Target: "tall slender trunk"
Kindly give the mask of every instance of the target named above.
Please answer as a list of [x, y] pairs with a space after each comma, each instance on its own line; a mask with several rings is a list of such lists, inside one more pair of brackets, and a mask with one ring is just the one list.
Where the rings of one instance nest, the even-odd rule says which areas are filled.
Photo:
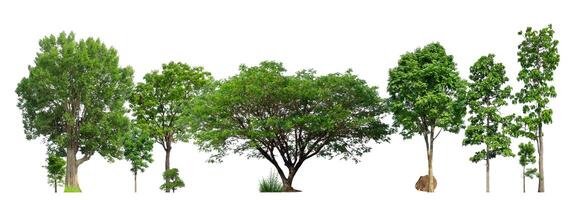
[[57, 193], [57, 181], [58, 180], [54, 179], [54, 192]]
[[544, 167], [543, 162], [544, 164], [543, 157], [544, 147], [543, 143], [543, 139], [542, 124], [539, 124], [539, 128], [538, 133], [539, 131], [537, 143], [538, 143], [538, 153], [539, 163], [538, 161], [539, 167], [539, 177], [538, 192], [543, 192], [545, 191], [544, 182]]
[[527, 192], [526, 191], [526, 182], [525, 184], [526, 179], [525, 175], [526, 169], [525, 171], [525, 166], [523, 166], [523, 171], [522, 175], [523, 183], [523, 193]]
[[[170, 155], [172, 147], [171, 146], [171, 141], [166, 141], [166, 146], [165, 153], [166, 151], [165, 158], [165, 171], [169, 170], [170, 168]], [[170, 191], [169, 189], [164, 192], [169, 193]], [[167, 181], [164, 183], [168, 183], [168, 180], [164, 180]], [[173, 190], [172, 192], [174, 192]]]
[[[487, 155], [486, 160], [486, 192], [489, 193], [490, 191], [490, 160], [489, 155]], [[489, 151], [487, 151], [487, 154], [489, 154]]]
[[428, 169], [428, 179], [427, 188], [427, 192], [434, 192], [433, 183], [433, 168], [432, 164], [433, 158], [433, 152], [432, 145], [430, 145], [430, 147], [427, 151]]
[[78, 167], [77, 163], [76, 156], [78, 150], [73, 145], [69, 145], [66, 152], [67, 153], [66, 168], [65, 184], [65, 188], [69, 189], [73, 191], [78, 191], [79, 193], [80, 189], [78, 179]]
[[137, 193], [137, 171], [135, 171], [134, 174], [134, 192]]
[[[490, 155], [489, 146], [485, 140], [483, 141], [486, 145], [486, 149], [485, 147], [486, 155], [486, 192], [489, 193], [490, 191]], [[488, 115], [486, 119], [485, 134], [487, 136], [489, 136], [490, 119]], [[490, 101], [487, 101], [488, 105], [490, 105], [489, 102]]]

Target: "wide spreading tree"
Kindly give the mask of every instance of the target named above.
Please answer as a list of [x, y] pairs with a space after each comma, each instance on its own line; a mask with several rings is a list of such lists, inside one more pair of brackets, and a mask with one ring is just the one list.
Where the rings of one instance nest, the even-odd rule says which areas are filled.
[[278, 62], [264, 61], [258, 66], [249, 67], [240, 65], [240, 73], [224, 81], [213, 91], [204, 96], [194, 107], [194, 118], [199, 131], [194, 136], [201, 149], [215, 152], [210, 161], [221, 161], [222, 156], [230, 152], [246, 155], [248, 157], [265, 158], [275, 167], [283, 183], [283, 190], [287, 192], [296, 191], [292, 186], [293, 180], [304, 161], [315, 156], [331, 158], [339, 156], [343, 159], [351, 159], [357, 162], [359, 156], [371, 150], [365, 143], [373, 139], [378, 142], [388, 140], [388, 127], [381, 120], [384, 109], [382, 100], [378, 95], [376, 87], [368, 86], [366, 82], [350, 72], [318, 76], [313, 70], [298, 71], [295, 75], [285, 75], [285, 68]]
[[[39, 40], [40, 50], [35, 57], [35, 66], [29, 66], [29, 75], [21, 80], [16, 89], [18, 96], [18, 106], [22, 111], [25, 135], [28, 140], [42, 137], [58, 151], [66, 153], [66, 164], [65, 191], [72, 192], [80, 192], [80, 187], [78, 181], [78, 167], [97, 153], [110, 161], [121, 156], [121, 141], [122, 135], [128, 132], [130, 121], [125, 115], [127, 111], [124, 105], [133, 87], [132, 78], [133, 70], [129, 67], [123, 68], [119, 66], [117, 52], [113, 47], [108, 47], [98, 39], [89, 38], [76, 41], [74, 33], [67, 34], [63, 32], [57, 36], [51, 35]], [[82, 157], [77, 159], [79, 153]]]
[[138, 83], [133, 94], [130, 99], [130, 104], [135, 120], [136, 127], [151, 137], [162, 146], [165, 152], [165, 171], [171, 169], [170, 162], [170, 156], [173, 143], [180, 141], [186, 142], [190, 139], [189, 113], [187, 108], [196, 97], [202, 95], [209, 87], [212, 83], [213, 79], [210, 73], [205, 71], [202, 67], [191, 67], [184, 63], [174, 62], [162, 65], [162, 71], [153, 71], [144, 75], [144, 82]]
[[130, 134], [126, 134], [123, 140], [123, 144], [124, 152], [123, 154], [125, 159], [130, 162], [131, 166], [130, 170], [134, 176], [134, 192], [137, 192], [137, 176], [138, 172], [143, 172], [149, 165], [153, 161], [152, 154], [154, 139], [148, 135], [148, 133], [144, 132], [137, 128], [134, 128]]
[[469, 107], [469, 124], [465, 131], [465, 137], [463, 141], [463, 145], [484, 145], [484, 149], [476, 153], [470, 159], [474, 164], [485, 159], [486, 173], [486, 192], [490, 192], [490, 160], [499, 155], [506, 157], [514, 155], [510, 148], [511, 140], [507, 133], [505, 135], [504, 127], [512, 118], [512, 116], [504, 116], [499, 112], [503, 106], [507, 105], [511, 95], [512, 88], [505, 85], [508, 80], [504, 64], [494, 62], [494, 54], [490, 54], [487, 56], [482, 56], [470, 69], [470, 73], [469, 77], [471, 81], [469, 84], [469, 90], [467, 94], [467, 103]]
[[544, 138], [543, 125], [552, 123], [552, 117], [553, 111], [549, 106], [550, 99], [557, 96], [555, 88], [551, 83], [554, 78], [554, 73], [559, 63], [560, 58], [557, 46], [559, 42], [553, 38], [554, 32], [551, 25], [539, 30], [533, 30], [530, 26], [526, 30], [517, 33], [525, 38], [518, 47], [518, 61], [522, 67], [518, 75], [517, 80], [523, 83], [523, 88], [514, 96], [513, 103], [517, 103], [522, 105], [523, 116], [519, 118], [525, 126], [527, 134], [525, 136], [535, 141], [538, 154], [538, 169], [539, 179], [538, 192], [545, 192], [544, 181], [544, 145], [543, 140]]
[[447, 54], [444, 48], [438, 43], [431, 43], [422, 48], [418, 48], [413, 52], [409, 52], [401, 56], [397, 67], [390, 69], [387, 90], [390, 96], [387, 101], [389, 105], [390, 112], [393, 113], [394, 126], [405, 139], [410, 139], [417, 134], [422, 135], [425, 141], [428, 165], [427, 192], [433, 192], [433, 169], [432, 165], [435, 141], [442, 132], [458, 133], [463, 126], [463, 121], [466, 111], [465, 95], [466, 91], [466, 82], [461, 79], [453, 61], [453, 56]]

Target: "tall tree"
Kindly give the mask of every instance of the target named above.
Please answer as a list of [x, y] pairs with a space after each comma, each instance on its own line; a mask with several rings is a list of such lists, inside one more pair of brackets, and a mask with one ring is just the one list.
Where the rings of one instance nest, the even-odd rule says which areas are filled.
[[65, 171], [66, 161], [62, 158], [54, 154], [49, 154], [48, 158], [46, 160], [48, 165], [44, 166], [47, 170], [48, 174], [48, 183], [54, 187], [54, 192], [57, 193], [57, 187], [63, 185], [64, 181]]
[[[76, 41], [74, 33], [67, 34], [63, 32], [58, 36], [50, 35], [40, 40], [40, 50], [35, 59], [35, 66], [29, 66], [29, 76], [21, 80], [16, 91], [19, 97], [18, 107], [22, 110], [23, 120], [26, 138], [30, 140], [40, 137], [53, 144], [60, 151], [66, 152], [66, 164], [65, 191], [72, 192], [80, 192], [77, 174], [80, 165], [91, 158], [96, 152], [110, 161], [122, 155], [120, 150], [122, 135], [128, 132], [129, 119], [125, 115], [127, 109], [123, 107], [133, 87], [132, 78], [133, 71], [131, 67], [121, 68], [118, 64], [118, 56], [115, 49], [107, 46], [98, 39], [89, 38], [85, 40]], [[77, 159], [77, 153], [83, 154], [81, 158]]]
[[524, 143], [519, 144], [519, 150], [518, 154], [520, 159], [519, 158], [519, 162], [522, 167], [523, 192], [525, 193], [525, 191], [526, 183], [525, 185], [526, 177], [533, 178], [534, 174], [538, 176], [536, 168], [525, 168], [530, 164], [532, 164], [536, 162], [536, 158], [534, 154], [535, 150], [535, 149], [534, 145], [530, 142], [526, 144]]
[[124, 139], [124, 155], [125, 159], [129, 161], [131, 165], [130, 171], [134, 174], [134, 192], [137, 192], [137, 176], [138, 172], [143, 172], [149, 165], [153, 160], [151, 151], [153, 150], [154, 139], [149, 136], [148, 133], [144, 132], [139, 129], [135, 128], [131, 133], [126, 135]]
[[435, 141], [442, 132], [458, 133], [463, 125], [463, 121], [466, 111], [465, 93], [466, 83], [461, 79], [453, 61], [453, 56], [447, 55], [444, 48], [438, 43], [431, 43], [422, 48], [418, 48], [413, 52], [409, 52], [401, 56], [397, 66], [389, 71], [389, 79], [387, 90], [390, 96], [388, 100], [389, 107], [394, 119], [394, 127], [400, 128], [399, 133], [406, 139], [410, 139], [416, 134], [422, 135], [425, 141], [428, 165], [427, 192], [433, 192], [433, 152]]
[[[332, 158], [336, 156], [357, 161], [359, 156], [371, 150], [365, 143], [373, 139], [378, 142], [387, 140], [388, 127], [380, 121], [384, 112], [382, 99], [378, 95], [376, 87], [369, 86], [350, 71], [342, 74], [338, 73], [318, 76], [311, 70], [303, 70], [292, 76], [286, 75], [282, 63], [266, 61], [257, 66], [249, 67], [240, 65], [240, 73], [226, 80], [214, 91], [205, 95], [195, 108], [195, 121], [199, 122], [200, 131], [194, 135], [202, 150], [210, 150], [215, 152], [210, 161], [219, 161], [228, 151], [257, 158], [264, 158], [272, 164], [278, 172], [283, 184], [283, 191], [289, 192], [298, 191], [292, 187], [293, 179], [304, 162], [313, 156]], [[280, 165], [281, 160], [285, 169]]]
[[551, 25], [539, 30], [533, 30], [530, 26], [526, 30], [517, 33], [525, 38], [518, 47], [518, 60], [522, 68], [519, 73], [517, 80], [523, 83], [523, 87], [515, 96], [513, 102], [518, 103], [523, 105], [523, 113], [522, 120], [526, 125], [527, 131], [531, 132], [534, 136], [529, 138], [536, 141], [536, 145], [538, 154], [538, 168], [539, 179], [538, 192], [545, 192], [544, 181], [544, 147], [543, 138], [544, 134], [543, 129], [544, 124], [548, 124], [552, 123], [552, 115], [553, 111], [549, 107], [550, 98], [556, 97], [556, 92], [555, 88], [551, 83], [553, 80], [554, 72], [558, 65], [560, 58], [557, 46], [559, 42], [553, 38], [554, 32]]
[[130, 100], [132, 110], [135, 117], [135, 122], [136, 126], [151, 137], [162, 146], [165, 152], [165, 170], [171, 169], [170, 162], [170, 156], [172, 148], [172, 144], [178, 141], [187, 142], [190, 138], [189, 113], [187, 108], [194, 98], [204, 93], [213, 80], [212, 76], [201, 67], [191, 67], [185, 63], [173, 62], [162, 65], [162, 72], [156, 71], [152, 71], [144, 76], [144, 82], [138, 83]]
[[504, 65], [500, 63], [495, 62], [493, 53], [486, 56], [482, 56], [470, 69], [470, 77], [469, 90], [467, 96], [467, 103], [470, 109], [469, 112], [470, 115], [469, 120], [470, 124], [465, 131], [465, 137], [463, 141], [463, 145], [484, 145], [484, 149], [476, 153], [470, 159], [474, 164], [485, 159], [486, 167], [486, 192], [490, 192], [490, 160], [499, 155], [506, 157], [514, 155], [510, 148], [511, 140], [503, 131], [503, 125], [512, 118], [509, 116], [502, 116], [499, 112], [502, 106], [505, 106], [510, 98], [512, 88], [505, 85], [508, 80]]

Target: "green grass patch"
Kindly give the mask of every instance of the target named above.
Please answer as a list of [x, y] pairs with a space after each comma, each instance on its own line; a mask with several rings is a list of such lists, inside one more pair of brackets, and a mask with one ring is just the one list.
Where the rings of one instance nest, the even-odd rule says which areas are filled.
[[65, 187], [64, 192], [67, 193], [74, 193], [81, 192], [81, 189], [78, 187]]
[[259, 183], [259, 191], [262, 192], [283, 192], [282, 186], [283, 187], [282, 183], [279, 179], [277, 174], [276, 174], [272, 172], [274, 171], [270, 172], [269, 176], [262, 179]]

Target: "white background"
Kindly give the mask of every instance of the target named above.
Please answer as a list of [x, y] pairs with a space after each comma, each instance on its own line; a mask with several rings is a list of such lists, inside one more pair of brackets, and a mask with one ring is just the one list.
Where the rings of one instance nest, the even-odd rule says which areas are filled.
[[[192, 199], [205, 198], [274, 199], [353, 198], [357, 197], [375, 199], [393, 197], [416, 198], [518, 198], [560, 197], [571, 192], [574, 178], [572, 142], [575, 138], [572, 132], [573, 94], [574, 37], [573, 6], [560, 1], [477, 1], [427, 2], [401, 1], [386, 3], [359, 1], [212, 1], [201, 2], [93, 1], [4, 1], [0, 2], [0, 119], [2, 126], [0, 137], [0, 195], [1, 199], [44, 198], [88, 199], [111, 198], [151, 199], [162, 198]], [[521, 87], [515, 79], [519, 68], [516, 57], [517, 47], [522, 38], [516, 33], [530, 25], [537, 29], [553, 23], [562, 59], [554, 77], [559, 97], [551, 101], [554, 123], [545, 127], [545, 162], [546, 194], [536, 194], [537, 180], [528, 180], [527, 195], [521, 194], [521, 169], [516, 158], [498, 158], [492, 161], [491, 194], [485, 195], [484, 163], [473, 164], [467, 159], [481, 147], [462, 147], [463, 134], [442, 134], [436, 142], [434, 174], [439, 180], [435, 195], [415, 191], [414, 185], [418, 177], [426, 173], [425, 141], [420, 137], [405, 141], [399, 136], [393, 136], [391, 143], [373, 144], [372, 152], [364, 156], [359, 164], [347, 161], [316, 158], [306, 161], [294, 180], [294, 187], [305, 192], [294, 194], [258, 194], [258, 180], [269, 173], [273, 166], [266, 161], [230, 155], [220, 164], [206, 164], [208, 154], [197, 151], [195, 145], [179, 143], [173, 149], [171, 166], [179, 168], [187, 186], [172, 195], [163, 194], [158, 188], [161, 183], [164, 153], [158, 144], [154, 150], [155, 162], [139, 178], [139, 194], [133, 195], [133, 179], [126, 161], [107, 162], [98, 155], [79, 167], [79, 179], [83, 194], [54, 194], [46, 179], [45, 162], [45, 147], [40, 140], [28, 141], [24, 137], [20, 111], [17, 106], [16, 84], [28, 74], [27, 66], [33, 64], [40, 37], [74, 30], [78, 38], [97, 37], [119, 50], [121, 66], [132, 65], [135, 69], [135, 81], [141, 81], [144, 74], [172, 60], [204, 67], [219, 79], [236, 74], [239, 64], [255, 65], [264, 60], [282, 61], [290, 73], [306, 68], [314, 68], [321, 74], [344, 71], [349, 67], [371, 85], [378, 86], [382, 97], [386, 97], [387, 73], [403, 53], [436, 41], [440, 42], [454, 58], [462, 77], [467, 79], [469, 67], [481, 56], [490, 53], [496, 54], [496, 60], [505, 64], [515, 92]], [[510, 107], [506, 112], [519, 111]]]

